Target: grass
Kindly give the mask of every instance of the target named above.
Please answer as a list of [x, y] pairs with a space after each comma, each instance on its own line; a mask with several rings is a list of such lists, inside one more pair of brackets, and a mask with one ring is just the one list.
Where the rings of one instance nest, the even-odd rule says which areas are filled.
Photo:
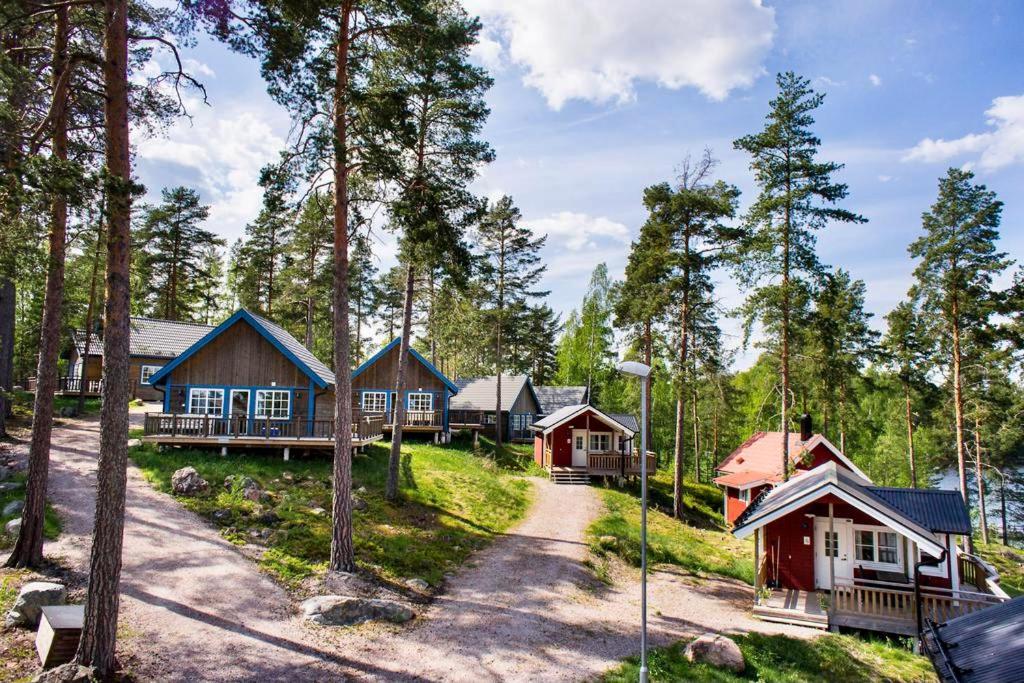
[[[914, 683], [935, 681], [936, 677], [928, 659], [914, 654], [899, 644], [883, 641], [865, 641], [846, 635], [822, 635], [812, 640], [801, 640], [784, 636], [752, 633], [733, 637], [744, 655], [746, 670], [740, 675], [705, 664], [692, 664], [684, 658], [685, 646], [682, 642], [666, 648], [656, 648], [650, 652], [648, 662], [651, 681], [685, 681], [697, 683], [724, 683], [744, 681], [770, 681], [774, 683], [788, 683], [830, 681], [884, 681], [894, 683]], [[638, 679], [639, 661], [634, 657], [604, 676], [605, 683], [630, 683]]]
[[[62, 527], [60, 517], [48, 503], [44, 515], [44, 539], [55, 540], [60, 534]], [[11, 477], [9, 481], [20, 482], [22, 487], [12, 491], [6, 491], [0, 492], [0, 511], [11, 501], [24, 499], [24, 484], [26, 476], [24, 473], [18, 473]], [[0, 515], [0, 549], [7, 549], [13, 547], [15, 539], [5, 534], [4, 529], [9, 520], [22, 517], [20, 512], [13, 515]]]
[[983, 544], [976, 540], [975, 546], [977, 553], [996, 568], [1000, 577], [999, 584], [1006, 593], [1012, 597], [1024, 595], [1024, 551], [995, 543]]
[[[734, 578], [753, 585], [753, 560], [751, 543], [737, 539], [726, 531], [724, 520], [716, 508], [721, 502], [721, 493], [713, 487], [687, 481], [684, 485], [683, 504], [684, 508], [683, 523], [662, 511], [671, 509], [672, 500], [671, 473], [660, 472], [650, 481], [649, 492], [650, 508], [648, 518], [648, 559], [652, 564], [665, 563], [679, 566], [695, 574], [714, 574]], [[601, 492], [607, 511], [588, 527], [588, 538], [592, 551], [599, 556], [613, 554], [638, 567], [640, 563], [640, 506], [638, 485], [631, 485], [623, 489], [607, 489]]]
[[[34, 399], [34, 394], [26, 391], [13, 392], [11, 408], [16, 420], [27, 423], [31, 423]], [[78, 400], [77, 396], [54, 396], [54, 414], [59, 420], [61, 408], [76, 408]], [[96, 397], [85, 398], [82, 415], [98, 414], [100, 410], [100, 399]]]
[[[0, 679], [7, 681], [28, 681], [38, 669], [38, 661], [34, 646], [34, 633], [28, 629], [14, 628], [0, 629]], [[28, 570], [12, 569], [0, 569], [0, 614], [6, 614], [13, 606], [20, 588], [29, 578], [31, 574]]]
[[[358, 565], [385, 580], [420, 578], [435, 586], [470, 555], [523, 516], [529, 504], [529, 483], [512, 474], [523, 470], [522, 455], [506, 454], [503, 459], [484, 458], [459, 444], [442, 446], [405, 442], [400, 473], [401, 502], [391, 505], [383, 497], [389, 449], [388, 443], [369, 446], [367, 455], [353, 459], [353, 488], [367, 509], [354, 511], [354, 542]], [[210, 491], [195, 497], [179, 497], [182, 504], [220, 527], [223, 535], [234, 542], [256, 542], [267, 546], [260, 565], [285, 584], [294, 586], [304, 578], [326, 570], [331, 538], [331, 459], [326, 453], [284, 463], [280, 456], [261, 452], [220, 455], [214, 452], [171, 450], [161, 453], [149, 444], [131, 449], [131, 457], [156, 488], [169, 492], [172, 473], [191, 464], [210, 484]], [[268, 494], [268, 501], [254, 502], [244, 499], [239, 491], [226, 490], [222, 483], [227, 475], [245, 475], [255, 480]], [[271, 511], [280, 521], [259, 520]], [[267, 528], [268, 538], [253, 538]]]

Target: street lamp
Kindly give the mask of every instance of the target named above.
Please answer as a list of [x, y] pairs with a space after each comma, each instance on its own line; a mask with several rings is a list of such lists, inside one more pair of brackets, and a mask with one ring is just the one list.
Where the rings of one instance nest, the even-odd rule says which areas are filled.
[[645, 364], [633, 361], [626, 361], [618, 364], [617, 368], [621, 373], [639, 377], [641, 385], [641, 451], [640, 455], [641, 469], [641, 587], [641, 662], [639, 679], [640, 683], [647, 683], [648, 677], [647, 652], [647, 489], [647, 398], [649, 379], [651, 368]]

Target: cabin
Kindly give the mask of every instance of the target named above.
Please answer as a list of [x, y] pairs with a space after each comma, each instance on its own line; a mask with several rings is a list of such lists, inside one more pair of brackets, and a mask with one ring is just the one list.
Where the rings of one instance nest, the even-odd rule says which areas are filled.
[[[728, 523], [733, 523], [758, 496], [784, 479], [781, 464], [783, 432], [757, 432], [735, 450], [718, 465], [716, 478], [712, 481], [723, 489], [723, 514]], [[788, 433], [789, 444], [790, 474], [805, 472], [826, 462], [834, 462], [854, 472], [859, 476], [866, 479], [866, 475], [822, 434], [812, 434], [810, 417], [805, 415], [801, 420], [801, 431]]]
[[546, 386], [535, 386], [534, 390], [540, 404], [540, 410], [539, 414], [541, 417], [549, 415], [564, 407], [589, 403], [589, 392], [587, 386], [562, 386], [548, 385]]
[[[163, 395], [149, 383], [150, 378], [166, 364], [212, 330], [212, 326], [196, 323], [164, 320], [133, 316], [130, 320], [130, 339], [129, 360], [130, 396], [145, 401], [160, 401]], [[72, 341], [67, 374], [58, 378], [58, 395], [78, 395], [83, 389], [86, 396], [95, 397], [100, 395], [102, 372], [103, 342], [101, 336], [94, 334], [88, 341], [88, 357], [86, 357], [86, 331], [75, 330], [72, 334]], [[36, 387], [35, 377], [28, 379], [26, 387], [31, 391]]]
[[[459, 393], [459, 387], [418, 352], [410, 346], [405, 381], [405, 388], [401, 399], [405, 408], [404, 433], [421, 433], [432, 436], [435, 442], [450, 441], [451, 431], [449, 411], [451, 398]], [[384, 432], [393, 432], [398, 398], [396, 394], [397, 373], [401, 338], [395, 338], [357, 368], [352, 375], [352, 392], [355, 411], [384, 415]]]
[[[634, 448], [634, 437], [640, 433], [636, 418], [630, 415], [608, 414], [593, 406], [581, 404], [566, 406], [534, 423], [530, 428], [534, 435], [534, 455], [536, 463], [547, 470], [552, 481], [567, 484], [587, 484], [593, 476], [636, 476], [641, 470], [639, 448]], [[655, 453], [647, 452], [647, 472], [653, 473], [656, 466]]]
[[[143, 441], [164, 445], [217, 446], [225, 453], [228, 447], [279, 448], [287, 460], [292, 448], [334, 448], [335, 373], [279, 325], [242, 308], [154, 373], [149, 382], [162, 396], [163, 412], [145, 414]], [[352, 444], [356, 449], [381, 438], [384, 416], [380, 411], [352, 412]]]
[[[459, 388], [459, 394], [451, 399], [450, 419], [453, 430], [467, 429], [494, 437], [497, 420], [496, 402], [497, 398], [497, 375], [483, 377], [459, 379], [455, 381]], [[501, 420], [502, 434], [505, 441], [529, 443], [534, 439], [529, 427], [541, 413], [540, 402], [529, 378], [525, 375], [501, 375]]]
[[849, 627], [903, 635], [918, 634], [918, 594], [924, 618], [947, 617], [987, 607], [1008, 599], [998, 585], [998, 573], [980, 559], [962, 552], [956, 541], [972, 532], [969, 514], [959, 494], [954, 491], [877, 487], [861, 474], [831, 459], [761, 493], [735, 520], [734, 534], [738, 539], [753, 537], [756, 599], [753, 614], [765, 620], [823, 628]]

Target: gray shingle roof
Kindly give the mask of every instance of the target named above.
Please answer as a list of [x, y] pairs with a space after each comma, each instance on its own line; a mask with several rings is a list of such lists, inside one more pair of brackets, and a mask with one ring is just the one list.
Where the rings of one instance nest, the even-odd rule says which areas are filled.
[[540, 405], [542, 414], [550, 414], [566, 406], [586, 404], [587, 386], [534, 386]]
[[960, 494], [956, 491], [877, 487], [869, 486], [867, 490], [901, 511], [922, 526], [935, 532], [959, 534], [970, 534], [972, 530], [971, 523]]
[[315, 374], [328, 384], [334, 385], [336, 380], [335, 373], [315, 356], [306, 347], [287, 331], [273, 322], [251, 312], [247, 311], [252, 318], [263, 327], [266, 332], [275, 339], [292, 354], [301, 361]]
[[[173, 358], [187, 349], [212, 330], [212, 326], [196, 323], [174, 321], [132, 316], [130, 320], [130, 355]], [[76, 330], [73, 334], [73, 341], [77, 351], [80, 355], [84, 353], [86, 335], [84, 331]], [[102, 356], [102, 340], [95, 334], [90, 342], [90, 355]]]
[[539, 431], [542, 431], [558, 424], [578, 412], [586, 408], [590, 408], [604, 415], [623, 426], [630, 431], [636, 433], [638, 430], [637, 425], [637, 421], [634, 416], [619, 414], [611, 414], [605, 413], [599, 409], [587, 404], [580, 404], [566, 406], [535, 422], [531, 427]]
[[[450, 399], [449, 408], [455, 410], [474, 410], [491, 411], [495, 409], [497, 383], [497, 375], [481, 377], [456, 379], [455, 383], [459, 388], [459, 393]], [[526, 389], [528, 379], [527, 375], [506, 375], [502, 374], [502, 395], [501, 399], [502, 411], [510, 411], [521, 392]]]
[[609, 416], [630, 430], [636, 433], [639, 433], [639, 424], [637, 418], [632, 415], [626, 414], [608, 413]]
[[962, 683], [998, 683], [1024, 680], [1024, 595], [1009, 601], [955, 618], [937, 626], [933, 631], [926, 629], [925, 646], [942, 681], [958, 681]]

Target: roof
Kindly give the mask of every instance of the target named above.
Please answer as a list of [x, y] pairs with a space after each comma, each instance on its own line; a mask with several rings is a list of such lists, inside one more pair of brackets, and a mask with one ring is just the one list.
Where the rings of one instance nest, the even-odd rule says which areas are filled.
[[[456, 379], [455, 383], [459, 389], [458, 395], [450, 401], [450, 409], [459, 410], [494, 410], [497, 386], [497, 375], [482, 377]], [[506, 375], [502, 374], [502, 388], [501, 411], [511, 411], [513, 405], [524, 390], [529, 390], [539, 405], [539, 400], [533, 390], [532, 384], [526, 375]]]
[[640, 432], [638, 421], [635, 416], [627, 414], [611, 413], [607, 415], [634, 433]]
[[[165, 320], [132, 316], [130, 320], [130, 355], [173, 358], [180, 354], [212, 330], [213, 326], [197, 323]], [[86, 333], [81, 330], [75, 330], [72, 334], [72, 339], [78, 354], [83, 355], [85, 351]], [[89, 343], [89, 356], [102, 356], [102, 342], [98, 335], [93, 335]]]
[[872, 488], [868, 482], [844, 467], [838, 467], [835, 462], [829, 461], [799, 476], [795, 477], [760, 496], [736, 519], [733, 534], [740, 538], [744, 538], [769, 522], [784, 516], [828, 494], [833, 494], [893, 529], [917, 542], [925, 551], [938, 557], [944, 550], [944, 546], [932, 531], [870, 490]]
[[[765, 472], [771, 475], [770, 482], [782, 481], [781, 453], [782, 447], [782, 432], [757, 432], [732, 452], [716, 469], [726, 473], [750, 471]], [[805, 453], [813, 451], [819, 446], [823, 446], [860, 478], [869, 481], [869, 477], [823, 435], [816, 434], [806, 441], [801, 440], [799, 432], [788, 432], [790, 462], [794, 464], [799, 463]]]
[[[459, 393], [459, 387], [442, 373], [431, 363], [411, 346], [409, 346], [409, 353], [419, 362], [423, 365], [449, 389], [454, 394]], [[353, 379], [361, 374], [368, 368], [374, 364], [388, 352], [401, 342], [401, 337], [397, 337], [390, 342], [361, 364], [352, 374]]]
[[938, 625], [932, 630], [926, 628], [925, 647], [941, 680], [946, 682], [973, 683], [998, 683], [1024, 680], [1024, 595], [1003, 603], [973, 612]]
[[535, 392], [538, 399], [542, 414], [550, 414], [563, 407], [587, 403], [587, 386], [534, 386]]
[[717, 477], [713, 481], [718, 485], [723, 486], [744, 489], [760, 484], [775, 481], [779, 477], [774, 473], [761, 472], [752, 470], [748, 471], [731, 473]]
[[150, 384], [154, 385], [163, 384], [174, 369], [201, 349], [226, 330], [241, 321], [247, 323], [284, 355], [321, 388], [335, 384], [335, 374], [288, 332], [276, 324], [245, 309], [240, 309], [219, 325], [211, 330], [151, 377]]
[[[566, 406], [543, 418], [534, 423], [530, 428], [535, 431], [546, 433], [561, 424], [589, 410], [594, 412], [598, 417], [607, 423], [615, 423], [631, 436], [637, 432], [635, 417], [623, 415], [614, 416], [603, 412], [597, 408], [587, 404]], [[631, 425], [626, 422], [632, 421]]]
[[928, 489], [893, 488], [869, 486], [867, 490], [901, 511], [922, 526], [936, 532], [964, 535], [972, 533], [971, 523], [960, 493], [956, 491]]

